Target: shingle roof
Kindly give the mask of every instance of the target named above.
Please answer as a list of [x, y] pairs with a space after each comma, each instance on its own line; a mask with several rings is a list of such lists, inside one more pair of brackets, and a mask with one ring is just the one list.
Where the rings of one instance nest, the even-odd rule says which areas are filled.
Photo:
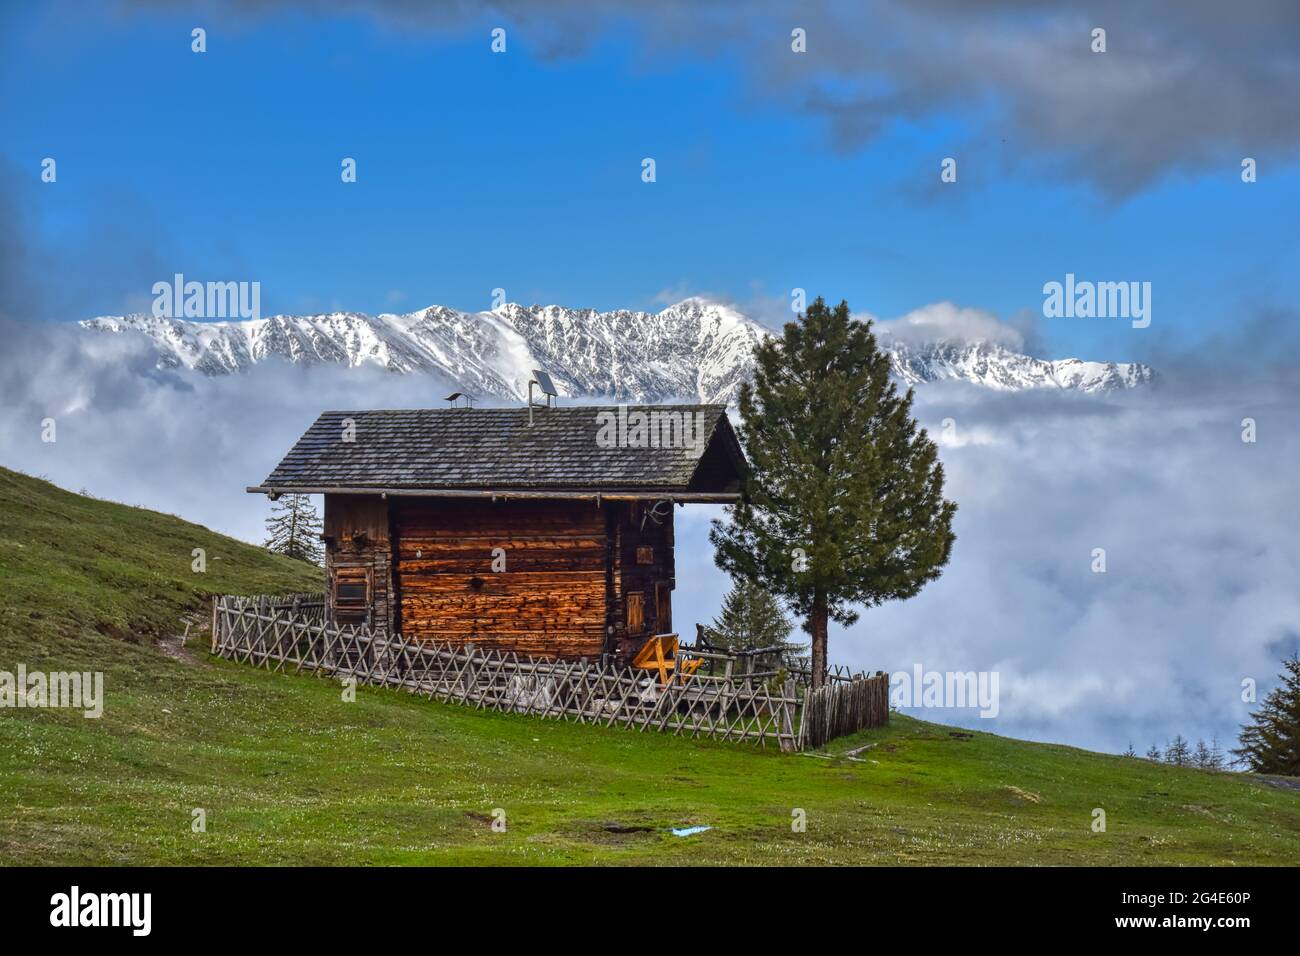
[[[472, 408], [324, 412], [263, 483], [249, 491], [365, 491], [428, 492], [514, 490], [602, 493], [640, 490], [734, 496], [745, 461], [723, 405], [656, 405], [652, 406], [569, 406], [534, 409], [531, 427], [527, 408]], [[620, 437], [611, 422], [636, 423], [635, 412], [658, 413], [659, 432], [678, 447], [638, 447], [634, 430], [626, 426]], [[348, 420], [354, 423], [353, 441], [344, 440]], [[691, 431], [680, 428], [688, 414]], [[704, 445], [695, 438], [702, 424]]]

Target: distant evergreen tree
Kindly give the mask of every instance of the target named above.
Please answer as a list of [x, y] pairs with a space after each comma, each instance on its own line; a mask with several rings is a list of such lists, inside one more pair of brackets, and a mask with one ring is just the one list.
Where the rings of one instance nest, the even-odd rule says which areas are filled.
[[1137, 756], [1136, 752], [1133, 746], [1132, 742], [1130, 742], [1127, 747], [1127, 749], [1123, 752], [1123, 756], [1132, 758]]
[[1146, 759], [1156, 762], [1160, 762], [1164, 759], [1161, 751], [1154, 743], [1146, 754]]
[[1209, 764], [1208, 769], [1219, 770], [1225, 769], [1227, 762], [1216, 735], [1211, 740], [1209, 755]]
[[1191, 761], [1197, 768], [1204, 769], [1211, 769], [1211, 755], [1209, 747], [1203, 739], [1198, 739], [1191, 756]]
[[1188, 741], [1179, 733], [1166, 748], [1164, 759], [1167, 763], [1177, 766], [1188, 766], [1191, 761], [1191, 753]]
[[1280, 677], [1280, 684], [1265, 699], [1259, 710], [1252, 714], [1252, 722], [1242, 728], [1239, 747], [1232, 751], [1251, 772], [1296, 776], [1300, 776], [1300, 654], [1294, 654], [1283, 662], [1284, 670]]
[[847, 626], [859, 619], [853, 605], [873, 607], [887, 600], [909, 598], [940, 574], [955, 541], [951, 526], [956, 505], [943, 499], [943, 472], [935, 444], [911, 416], [912, 391], [898, 396], [888, 356], [879, 349], [869, 323], [854, 321], [845, 301], [832, 310], [819, 297], [800, 318], [754, 349], [755, 369], [752, 383], [743, 383], [739, 394], [740, 436], [750, 463], [742, 502], [728, 507], [729, 523], [715, 521], [710, 534], [718, 565], [734, 577], [751, 580], [768, 590], [804, 619], [804, 629], [811, 635], [812, 681], [818, 687], [826, 680], [828, 619]]
[[761, 586], [742, 578], [736, 580], [724, 599], [719, 616], [715, 618], [710, 629], [713, 642], [720, 647], [735, 650], [750, 650], [762, 648], [780, 648], [784, 655], [802, 650], [803, 645], [787, 641], [793, 627], [777, 600]]
[[324, 552], [320, 538], [322, 523], [308, 495], [288, 494], [273, 503], [272, 513], [266, 520], [268, 535], [266, 546], [268, 550], [316, 565], [322, 564]]
[[1212, 770], [1222, 770], [1224, 762], [1223, 755], [1216, 738], [1212, 738], [1212, 742], [1208, 746], [1204, 740], [1198, 739], [1196, 747], [1191, 758], [1194, 765], [1201, 769]]

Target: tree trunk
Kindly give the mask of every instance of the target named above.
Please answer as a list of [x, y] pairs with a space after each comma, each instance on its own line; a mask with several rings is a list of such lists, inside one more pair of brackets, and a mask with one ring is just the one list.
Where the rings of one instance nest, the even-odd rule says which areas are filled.
[[811, 628], [811, 685], [814, 689], [822, 687], [826, 683], [827, 661], [827, 633], [828, 611], [826, 596], [820, 592], [816, 592], [810, 618]]

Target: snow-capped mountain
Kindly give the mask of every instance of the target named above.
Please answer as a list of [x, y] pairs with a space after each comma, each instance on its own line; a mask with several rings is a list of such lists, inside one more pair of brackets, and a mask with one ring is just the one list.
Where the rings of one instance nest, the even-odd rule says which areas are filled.
[[886, 335], [880, 343], [890, 351], [894, 373], [901, 382], [909, 386], [944, 380], [961, 380], [995, 389], [1012, 391], [1039, 388], [1056, 388], [1098, 393], [1150, 384], [1156, 376], [1152, 368], [1138, 363], [1122, 363], [1087, 361], [1077, 359], [1043, 360], [1019, 353], [995, 343], [934, 342], [919, 346], [893, 341]]
[[[90, 319], [80, 325], [96, 332], [141, 333], [158, 349], [160, 367], [189, 369], [213, 375], [240, 371], [274, 358], [304, 365], [379, 366], [396, 373], [434, 373], [475, 396], [517, 400], [525, 397], [533, 368], [547, 369], [561, 392], [568, 396], [607, 396], [620, 401], [649, 402], [688, 398], [705, 402], [734, 403], [741, 383], [751, 372], [753, 346], [772, 333], [730, 306], [692, 297], [656, 313], [621, 310], [606, 312], [508, 304], [489, 312], [467, 313], [439, 305], [403, 315], [344, 312], [240, 321], [191, 321], [140, 314]], [[1102, 392], [1149, 383], [1152, 369], [1136, 364], [1037, 359], [991, 343], [904, 344], [884, 335], [880, 344], [890, 350], [896, 375], [906, 385], [954, 379], [999, 389], [1055, 388]]]

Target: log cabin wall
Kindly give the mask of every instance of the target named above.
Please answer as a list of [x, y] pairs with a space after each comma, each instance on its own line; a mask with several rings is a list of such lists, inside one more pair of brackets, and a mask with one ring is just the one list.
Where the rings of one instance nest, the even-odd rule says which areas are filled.
[[518, 500], [501, 501], [411, 497], [385, 499], [374, 495], [326, 495], [325, 504], [326, 562], [331, 618], [341, 624], [362, 623], [415, 638], [565, 659], [595, 658], [608, 651], [625, 664], [653, 634], [672, 632], [671, 592], [675, 586], [673, 514], [668, 503], [614, 501]]
[[671, 592], [675, 586], [674, 532], [672, 506], [666, 502], [638, 501], [611, 503], [611, 576], [615, 598], [611, 611], [612, 634], [611, 649], [621, 663], [630, 660], [650, 636], [672, 632]]
[[348, 495], [326, 494], [324, 503], [323, 536], [326, 546], [326, 569], [329, 618], [339, 624], [365, 623], [378, 630], [392, 632], [393, 622], [391, 539], [387, 501], [375, 495]]
[[419, 640], [443, 642], [564, 659], [596, 658], [604, 651], [608, 618], [609, 555], [606, 511], [590, 500], [509, 500], [397, 497], [391, 500], [397, 603], [395, 626], [405, 636]]

